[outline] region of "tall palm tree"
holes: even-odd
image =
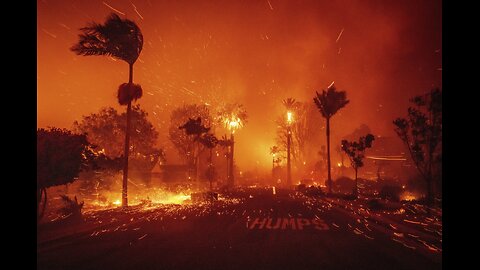
[[[327,157],[328,177],[327,181],[328,187],[328,192],[331,193],[332,191],[331,169],[330,148],[330,118],[338,112],[342,108],[346,106],[349,102],[346,97],[346,91],[337,91],[333,83],[332,85],[327,88],[327,90],[322,90],[321,94],[316,91],[316,97],[313,99],[315,103],[322,115],[326,120],[326,127],[327,149]]]
[[[80,29],[79,42],[70,49],[78,55],[89,56],[94,56],[96,55],[113,57],[127,62],[129,66],[129,79],[128,84],[121,84],[118,90],[118,100],[121,105],[127,105],[127,121],[125,137],[123,179],[122,198],[122,207],[128,206],[127,191],[128,167],[131,113],[131,102],[142,96],[142,90],[140,85],[133,84],[133,66],[138,58],[143,46],[143,36],[139,27],[132,21],[127,19],[123,20],[117,15],[112,12],[107,18],[103,25],[93,22],[85,27]]]
[[[293,121],[293,112],[299,107],[299,103],[293,98],[288,98],[284,100],[283,99],[283,104],[287,110],[287,184],[290,188],[291,182],[291,161],[290,157],[291,141],[291,125]]]

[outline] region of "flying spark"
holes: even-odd
[[[344,31],[344,28],[342,28],[342,29],[338,36],[336,40],[336,42],[337,44],[342,35]]]
[[[50,36],[54,38],[56,38],[58,37],[54,34],[53,34],[42,28],[42,32],[43,31]]]
[[[143,21],[144,18],[143,17],[138,11],[135,5],[132,3],[132,5],[134,8],[134,10],[137,14]]]
[[[108,7],[114,11],[119,13],[123,15],[124,15],[126,14],[116,9],[109,5],[105,2],[102,2],[104,5]]]
[[[273,9],[273,8],[269,0],[267,0],[269,6],[272,11]]]

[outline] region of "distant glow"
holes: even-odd
[[[341,167],[342,165],[339,161],[337,164],[338,167]]]
[[[370,156],[366,156],[366,158],[376,160],[382,160],[399,161],[406,161],[406,158],[404,158],[400,156],[386,156],[378,157]]]
[[[120,205],[121,203],[121,201],[119,200],[117,200],[112,203],[115,205]]]
[[[405,192],[403,193],[402,193],[400,197],[402,199],[400,200],[408,201],[412,201],[417,199],[418,197],[418,195],[410,192]]]
[[[293,113],[290,111],[288,111],[287,114],[287,123],[290,124],[293,122]]]
[[[238,116],[233,116],[228,117],[224,117],[224,122],[223,120],[224,125],[233,135],[234,132],[244,126],[240,118],[236,117]]]

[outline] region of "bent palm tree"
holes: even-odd
[[[316,91],[316,96],[313,100],[324,118],[326,118],[326,126],[327,148],[327,157],[328,177],[327,181],[328,187],[328,192],[331,193],[332,191],[331,169],[330,150],[330,118],[334,115],[342,108],[346,106],[350,102],[346,98],[346,91],[339,91],[337,92],[335,87],[333,84],[327,88],[327,91],[323,90],[321,94]]]
[[[93,56],[97,55],[106,56],[110,56],[124,61],[129,64],[129,79],[128,84],[122,84],[118,90],[118,100],[121,105],[127,105],[127,122],[125,135],[124,162],[123,177],[122,200],[122,207],[128,206],[127,193],[128,165],[131,115],[131,102],[142,96],[142,90],[140,85],[133,84],[133,66],[138,58],[143,46],[143,36],[139,27],[132,21],[127,19],[123,20],[117,15],[113,13],[107,18],[104,24],[91,23],[86,27],[80,29],[79,42],[70,49],[78,55],[89,56]]]

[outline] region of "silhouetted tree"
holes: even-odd
[[[217,147],[218,141],[218,140],[213,134],[209,133],[205,133],[204,135],[199,138],[199,142],[207,148],[209,149],[209,164],[206,173],[207,179],[209,180],[210,184],[210,190],[212,190],[212,183],[216,176],[215,165],[214,167],[213,160],[213,148]]]
[[[439,89],[433,89],[428,94],[416,96],[410,100],[415,106],[408,108],[408,114],[407,118],[398,118],[393,122],[396,127],[394,130],[407,147],[411,157],[418,171],[427,184],[427,201],[431,206],[434,201],[434,195],[433,182],[435,177],[441,175],[441,167],[435,165],[441,163],[442,149],[442,91]]]
[[[217,122],[224,126],[230,133],[230,139],[231,143],[229,145],[230,150],[227,159],[229,159],[229,163],[227,167],[227,171],[228,175],[227,180],[227,187],[234,187],[234,148],[235,144],[234,135],[235,131],[241,128],[246,124],[248,117],[246,110],[242,104],[234,103],[227,103],[220,107],[217,113]]]
[[[226,166],[227,170],[226,171],[227,175],[227,179],[228,179],[230,171],[229,169],[230,163],[230,154],[228,149],[233,145],[233,141],[230,139],[228,139],[226,135],[223,135],[221,139],[218,140],[218,145],[219,145],[225,149],[225,157],[227,162]]]
[[[82,133],[86,133],[88,139],[91,143],[96,145],[106,155],[112,159],[123,157],[122,137],[125,129],[125,123],[126,113],[119,114],[114,108],[109,107],[107,108],[102,108],[98,113],[94,113],[86,116],[82,116],[82,121],[75,121],[73,125],[75,132]],[[132,153],[130,160],[130,167],[137,170],[144,171],[151,171],[156,163],[160,160],[165,161],[165,156],[164,151],[156,146],[158,139],[158,134],[153,125],[148,119],[148,113],[141,109],[140,105],[134,105],[131,111],[131,122],[135,129],[131,134],[129,152]]]
[[[317,107],[323,116],[326,120],[326,127],[327,149],[327,157],[328,177],[327,181],[329,194],[332,192],[331,165],[330,150],[330,118],[338,112],[342,108],[346,106],[349,102],[346,97],[346,91],[337,91],[333,84],[327,88],[327,90],[322,90],[321,94],[316,91],[316,97],[313,99]]]
[[[351,142],[346,140],[342,140],[341,144],[342,146],[342,150],[346,153],[349,158],[351,162],[351,166],[355,169],[355,187],[353,191],[353,195],[357,197],[358,195],[358,169],[364,165],[363,160],[365,156],[365,150],[371,147],[373,142],[375,138],[372,134],[368,134],[364,137],[360,137],[358,142],[356,141]]]
[[[37,130],[37,219],[39,219],[44,215],[47,199],[47,188],[54,186],[63,185],[74,182],[81,170],[96,168],[95,160],[98,155],[93,151],[93,147],[87,140],[86,135],[73,134],[70,130],[55,128],[44,129],[42,128]],[[42,210],[40,207],[42,196],[44,200]]]
[[[180,129],[184,129],[187,136],[193,136],[193,141],[196,142],[197,148],[197,153],[195,162],[196,174],[196,180],[199,180],[198,174],[200,161],[199,163],[200,149],[200,138],[206,133],[210,130],[210,127],[206,127],[202,125],[201,121],[201,117],[197,117],[197,119],[191,119],[191,118],[183,125],[178,128]]]
[[[204,125],[210,127],[213,132],[214,127],[212,118],[209,109],[206,105],[189,104],[191,105],[184,105],[173,110],[170,117],[169,135],[169,139],[178,152],[180,158],[185,161],[185,165],[194,165],[198,154],[195,148],[195,137],[189,135],[183,130],[179,129],[179,127],[185,124],[190,119],[196,119],[200,117]]]
[[[294,120],[290,127],[292,135],[291,149],[292,159],[292,163],[297,167],[305,161],[315,159],[317,152],[314,150],[320,142],[320,131],[318,127],[318,123],[321,119],[317,112],[314,104],[296,101],[295,105],[290,107],[293,114]],[[283,114],[276,119],[277,128],[276,137],[276,142],[282,155],[286,156],[288,125],[287,120],[284,114]]]
[[[80,29],[82,33],[79,36],[79,42],[70,49],[77,54],[86,56],[99,55],[115,57],[128,63],[129,67],[129,79],[128,84],[121,84],[118,90],[118,102],[122,105],[127,105],[127,121],[125,133],[124,155],[125,159],[123,179],[122,202],[122,206],[128,206],[127,193],[128,165],[129,151],[131,102],[141,97],[142,93],[141,85],[133,84],[133,66],[140,54],[143,46],[143,36],[139,27],[133,21],[126,19],[122,20],[117,14],[111,13],[103,25],[92,22],[86,27]]]

